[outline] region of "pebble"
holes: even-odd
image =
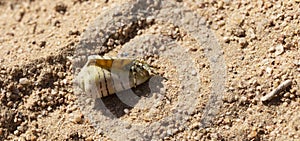
[[[166,49],[166,47],[164,46],[162,46],[158,49],[161,51],[165,51]]]
[[[242,48],[246,48],[248,45],[248,43],[246,39],[244,38],[240,38],[239,40],[239,44],[241,47]]]
[[[75,123],[82,123],[83,119],[83,115],[81,114],[76,114],[74,120]]]
[[[54,10],[59,13],[62,14],[64,14],[67,10],[67,5],[61,2],[60,2],[56,4]]]
[[[52,109],[52,107],[50,106],[46,109],[49,111],[53,110]]]
[[[87,141],[93,141],[93,137],[92,136],[90,136],[84,139]]]
[[[29,84],[31,82],[26,78],[20,78],[19,81],[20,84],[25,85]]]
[[[276,51],[275,47],[270,47],[268,51],[268,52],[273,53]]]
[[[39,47],[44,48],[45,47],[47,42],[45,41],[41,41],[41,44],[40,42]]]
[[[124,110],[124,113],[128,114],[129,112],[129,111],[126,107]]]
[[[197,74],[196,70],[192,70],[191,74],[192,76],[196,76]]]
[[[247,97],[245,96],[241,96],[240,98],[240,102],[243,104],[247,102]]]
[[[248,136],[248,138],[252,139],[256,137],[258,133],[257,132],[256,130],[252,130]]]
[[[230,38],[228,36],[224,36],[226,37],[223,37],[223,39],[225,43],[229,43],[230,42]]]
[[[221,27],[225,25],[226,24],[224,20],[218,22],[218,26]]]
[[[150,16],[146,18],[146,22],[149,24],[152,24],[150,23],[154,22],[155,18],[152,16]]]
[[[267,74],[272,75],[273,71],[273,69],[269,67],[267,67],[266,70]]]
[[[19,54],[23,53],[23,50],[22,49],[18,49],[17,52]]]
[[[195,52],[199,49],[196,48],[189,48],[188,51]]]
[[[283,102],[282,106],[283,105],[285,107],[289,106],[288,105],[288,102]]]
[[[167,131],[168,136],[169,135],[173,135],[172,131],[169,129]]]
[[[196,122],[192,124],[191,127],[192,129],[197,128],[201,127],[200,126],[200,124]]]
[[[12,133],[14,133],[14,135],[18,136],[20,133],[18,130],[16,130]]]
[[[64,76],[64,72],[58,72],[57,74],[59,78],[63,78]]]
[[[275,50],[275,54],[276,56],[280,55],[284,52],[284,48],[282,44],[278,44],[277,46],[276,44]]]
[[[296,66],[300,66],[300,60],[296,61],[293,61],[293,62]]]

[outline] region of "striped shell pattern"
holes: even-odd
[[[87,62],[76,77],[75,82],[83,91],[91,97],[95,98],[99,98],[107,96],[121,91],[126,90],[141,84],[148,80],[152,76],[150,75],[151,69],[147,64],[135,59],[121,58],[114,58],[96,55],[88,56],[88,60]]]

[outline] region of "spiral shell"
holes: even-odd
[[[151,76],[151,69],[148,64],[147,64],[135,59],[123,58],[116,58],[94,55],[88,57],[88,61],[87,62],[78,74],[75,80],[75,82],[85,93],[94,98],[99,98],[107,96],[121,91],[126,90],[141,84],[148,80]]]

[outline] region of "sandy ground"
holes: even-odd
[[[0,140],[118,140],[122,138],[128,140],[142,137],[146,140],[154,139],[171,140],[300,140],[300,0],[286,0],[274,2],[262,1],[245,1],[241,2],[219,1],[208,1],[196,2],[192,0],[182,1],[178,0],[173,2],[179,5],[179,11],[184,8],[191,9],[184,12],[193,12],[204,21],[195,28],[192,24],[197,18],[193,18],[186,20],[168,21],[158,20],[168,17],[182,16],[180,12],[172,15],[172,10],[177,7],[162,8],[157,19],[152,17],[138,19],[134,22],[121,21],[122,25],[117,21],[129,16],[121,16],[115,11],[127,9],[115,9],[111,7],[117,6],[126,7],[129,1],[117,0],[68,0],[64,1],[54,0],[50,2],[45,0],[38,1],[32,0],[0,0],[0,27],[1,31],[0,40],[0,92]],[[78,60],[82,54],[96,54],[113,56],[120,54],[142,58],[152,65],[158,66],[157,70],[160,76],[167,79],[151,79],[145,84],[133,89],[136,95],[142,97],[132,105],[122,103],[116,95],[97,100],[86,98],[82,92],[73,89],[74,69],[83,65],[86,58]],[[262,102],[261,98],[279,86],[286,80],[291,80],[292,84],[268,101]],[[103,100],[105,106],[104,111],[92,107]],[[93,52],[82,52],[82,48],[90,48]],[[124,126],[115,121],[127,121]],[[154,88],[150,86],[156,86],[158,80],[161,85]],[[106,116],[105,110],[111,111]],[[108,36],[100,35],[100,31]],[[129,91],[120,93],[126,95]],[[173,24],[182,22],[186,24]]]

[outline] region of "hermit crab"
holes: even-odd
[[[88,60],[75,79],[75,83],[87,94],[91,97],[96,98],[100,98],[105,97],[109,95],[135,87],[147,81],[153,74],[153,67],[144,62],[137,59],[127,58],[120,58],[103,56],[93,55],[88,57]]]

